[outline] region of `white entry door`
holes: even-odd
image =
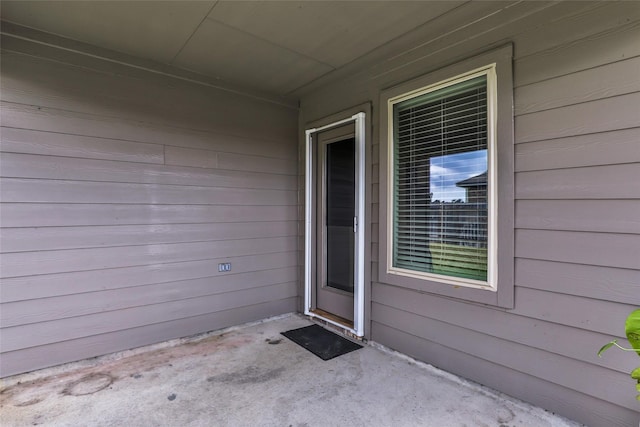
[[[364,221],[364,112],[348,118],[316,129],[307,130],[306,222],[305,259],[305,314],[318,317],[354,333],[359,336],[363,335],[364,286],[363,273],[364,230],[360,226]]]

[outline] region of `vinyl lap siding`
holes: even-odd
[[[515,118],[515,309],[504,310],[418,292],[378,281],[379,142],[377,133],[379,117],[373,116],[371,252],[372,256],[371,339],[412,356],[592,426],[637,426],[640,408],[634,398],[634,384],[628,374],[637,364],[637,357],[614,351],[599,359],[595,352],[612,337],[624,337],[624,317],[640,303],[640,184],[640,108],[640,6],[636,3],[565,3],[555,4],[526,2],[483,18],[478,4],[468,4],[455,11],[479,18],[475,24],[450,30],[443,44],[441,36],[424,28],[417,48],[396,52],[397,58],[359,73],[357,77],[329,85],[302,98],[303,122],[370,100],[379,112],[379,91],[510,40],[514,44]]]
[[[237,324],[295,310],[297,298],[296,235],[296,110],[252,99],[77,56],[60,61],[60,53],[3,36],[2,68],[1,223],[2,246],[0,299],[1,351],[0,376],[8,375]],[[217,272],[218,262],[232,262],[231,273]]]

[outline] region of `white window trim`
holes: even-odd
[[[515,251],[515,171],[513,57],[513,45],[509,43],[448,65],[440,66],[433,64],[433,69],[380,91],[379,142],[379,185],[378,270],[377,282],[446,298],[451,298],[477,304],[484,304],[506,309],[513,309],[515,301],[515,287],[514,276],[516,264]],[[497,270],[493,279],[497,283],[495,292],[486,286],[482,288],[454,285],[422,276],[418,278],[407,275],[390,274],[388,258],[389,237],[394,234],[389,232],[388,210],[390,202],[388,192],[390,176],[388,167],[389,155],[388,100],[429,87],[435,83],[447,81],[454,76],[462,75],[494,63],[496,63],[497,87],[495,134],[498,149],[493,152],[494,172],[497,177],[498,186],[493,187],[497,194],[497,204],[493,207],[499,210],[499,221],[493,226],[497,233]]]
[[[498,283],[497,276],[497,264],[498,244],[497,233],[498,211],[497,188],[498,184],[497,173],[497,138],[496,134],[497,114],[497,86],[496,63],[492,63],[487,65],[394,97],[387,101],[388,106],[387,163],[388,176],[387,189],[388,198],[387,209],[387,273],[389,274],[420,279],[426,279],[450,285],[474,288],[496,292]],[[487,119],[488,177],[488,230],[487,281],[481,281],[393,267],[393,252],[394,209],[395,205],[394,192],[394,167],[395,163],[394,154],[394,113],[393,108],[395,104],[453,85],[481,76],[487,76]]]

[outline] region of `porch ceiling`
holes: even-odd
[[[348,1],[320,2],[296,1],[285,2],[265,1],[256,2],[224,1],[3,1],[1,14],[3,20],[119,52],[188,70],[235,85],[271,94],[278,97],[293,98],[307,85],[320,77],[328,75],[414,29],[446,14],[466,1],[428,1],[414,2],[394,1],[352,2]]]

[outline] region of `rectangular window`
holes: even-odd
[[[451,284],[492,288],[490,269],[493,260],[490,217],[493,189],[491,161],[493,148],[491,120],[493,116],[491,109],[495,74],[494,65],[389,100],[392,114],[392,151],[392,252],[391,267],[401,274],[422,275]]]
[[[512,309],[514,302],[514,144],[513,119],[513,46],[508,44],[455,63],[440,67],[433,63],[434,70],[381,91],[380,96],[379,229],[378,282],[426,293]]]

